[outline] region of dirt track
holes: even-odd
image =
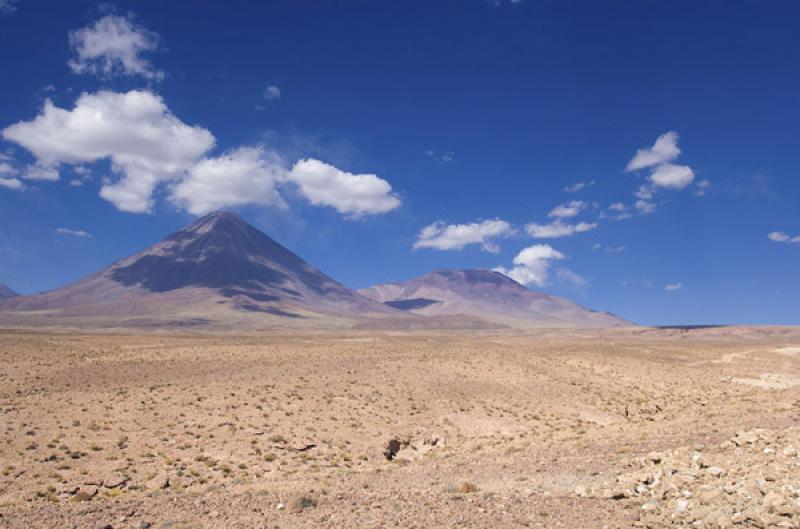
[[[530,334],[372,333],[247,336],[189,336],[2,333],[0,341],[0,527],[325,527],[564,527],[577,528],[689,525],[695,521],[671,515],[672,505],[641,509],[650,498],[634,494],[616,500],[595,492],[636,468],[647,453],[685,448],[712,451],[740,432],[763,427],[778,436],[800,419],[800,331],[789,329],[624,330],[612,331],[542,331]],[[791,512],[780,519],[797,523]],[[715,522],[702,520],[700,527],[713,527]]]

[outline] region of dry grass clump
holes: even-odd
[[[287,501],[286,507],[289,512],[299,513],[307,509],[316,507],[317,503],[314,499],[308,496],[304,495],[299,495],[291,498]]]
[[[454,489],[453,492],[461,494],[471,494],[479,492],[480,489],[473,483],[467,481],[463,482]]]

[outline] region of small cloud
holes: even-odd
[[[59,227],[56,229],[56,233],[62,235],[66,235],[78,237],[83,238],[94,238],[94,236],[88,232],[84,230]]]
[[[426,150],[425,153],[426,155],[437,162],[442,163],[450,163],[454,161],[455,157],[455,151],[445,151],[439,152],[431,150]]]
[[[690,166],[669,164],[664,164],[657,167],[650,175],[650,180],[656,187],[660,187],[681,190],[688,186],[694,180],[694,173]]]
[[[154,51],[158,48],[159,36],[136,23],[131,18],[110,14],[98,20],[92,25],[70,32],[69,42],[75,56],[68,64],[72,71],[77,74],[91,73],[104,78],[110,78],[119,75],[140,76],[150,80],[162,80],[165,74],[157,69],[141,54]]]
[[[703,196],[711,190],[711,183],[708,179],[703,179],[696,183],[694,188],[693,195],[698,196]]]
[[[264,90],[262,94],[263,99],[268,101],[272,101],[277,100],[281,97],[281,91],[279,87],[275,85],[268,85]]]
[[[297,184],[301,194],[316,206],[330,206],[350,218],[357,218],[362,216],[386,213],[401,206],[401,200],[392,190],[390,183],[374,174],[356,174],[345,171],[319,160],[309,158],[297,161],[286,176],[287,180]]]
[[[25,184],[18,179],[13,177],[0,177],[0,187],[12,190],[22,190],[26,188]]]
[[[632,217],[632,215],[628,209],[626,205],[621,202],[617,202],[610,205],[607,209],[607,211],[601,211],[599,215],[601,219],[609,218],[613,220],[620,221],[628,219]]]
[[[659,136],[650,148],[639,149],[626,167],[627,172],[650,168],[651,172],[646,184],[640,186],[634,194],[637,199],[635,206],[638,211],[643,214],[649,214],[654,212],[656,207],[652,200],[656,192],[659,188],[678,190],[682,190],[691,184],[695,177],[694,171],[690,166],[671,163],[682,153],[677,144],[679,137],[676,131],[670,131]],[[698,184],[700,192],[704,193],[710,185],[705,179],[702,184]]]
[[[674,131],[669,131],[658,137],[652,147],[638,150],[634,156],[627,165],[626,171],[633,171],[667,163],[675,159],[680,155],[681,151],[677,145],[679,137],[678,133]]]
[[[635,207],[640,213],[645,214],[650,214],[654,213],[657,208],[655,204],[646,200],[639,199],[635,203]]]
[[[53,181],[58,181],[60,178],[59,171],[53,166],[46,164],[37,164],[28,165],[24,172],[23,177],[30,180]]]
[[[527,234],[534,238],[553,238],[568,237],[578,233],[586,232],[596,228],[598,224],[592,223],[580,222],[576,224],[568,224],[559,219],[546,224],[529,223],[524,227]]]
[[[682,288],[682,283],[671,283],[673,284],[668,284],[664,286],[665,291],[674,291],[678,290]]]
[[[5,14],[14,13],[17,9],[17,0],[0,0],[0,13]]]
[[[557,250],[546,244],[538,244],[523,249],[513,260],[514,267],[510,269],[500,266],[493,269],[507,276],[524,285],[535,285],[542,286],[546,284],[548,279],[549,271],[552,261],[566,259],[567,256]]]
[[[593,180],[588,182],[579,181],[581,182],[576,182],[570,185],[563,188],[563,191],[569,193],[576,193],[588,187],[595,185],[595,181]]]
[[[587,204],[583,201],[573,200],[568,203],[560,205],[551,210],[548,216],[552,218],[558,218],[558,219],[575,217],[583,210],[586,208]]]
[[[793,237],[781,231],[773,231],[768,234],[768,239],[774,242],[785,243],[791,243],[800,244],[800,235],[795,236]]]
[[[571,284],[571,285],[580,287],[588,285],[588,281],[583,277],[576,273],[568,269],[564,268],[559,268],[556,273],[557,278],[563,282]]]
[[[493,219],[467,224],[448,225],[441,221],[437,221],[427,226],[421,230],[413,247],[414,249],[427,248],[442,250],[460,250],[469,245],[479,244],[484,251],[496,253],[500,250],[494,239],[507,237],[513,234],[514,230],[508,222],[498,219]]]
[[[613,246],[605,245],[597,243],[592,246],[592,249],[599,251],[603,251],[607,253],[619,253],[623,252],[627,247],[623,245],[617,246]]]

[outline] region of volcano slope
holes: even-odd
[[[218,211],[207,215],[141,252],[121,260],[77,282],[49,292],[0,300],[0,325],[22,326],[133,327],[198,327],[225,329],[347,327],[360,318],[369,317],[378,318],[400,312],[362,296],[337,282],[234,214]]]
[[[284,334],[197,336],[170,334],[44,334],[4,331],[0,336],[0,526],[7,528],[96,527],[131,528],[470,527],[615,528],[642,527],[797,527],[797,514],[800,393],[800,331],[788,328],[730,328],[687,330],[628,328],[621,329],[506,332]]]

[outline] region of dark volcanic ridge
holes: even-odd
[[[0,283],[0,299],[4,299],[14,297],[18,295],[16,292],[4,284]]]
[[[459,314],[482,318],[488,321],[519,327],[567,326],[590,327],[608,327],[625,326],[631,324],[609,313],[597,312],[581,306],[569,300],[533,291],[503,274],[493,271],[479,270],[440,270],[403,282],[379,285],[358,291],[363,295],[392,307],[398,308],[414,314],[429,316],[442,316]]]

